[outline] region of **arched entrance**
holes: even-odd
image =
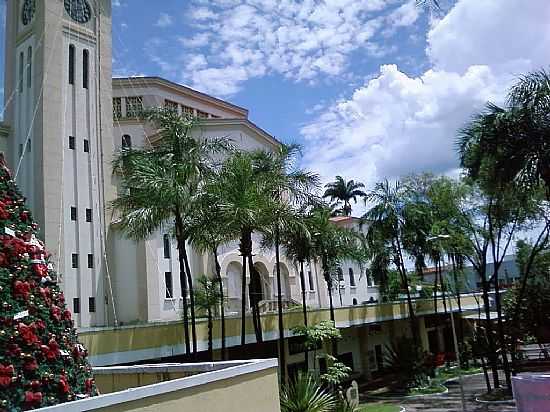
[[[268,270],[264,263],[260,262],[255,262],[254,266],[257,271],[259,275],[261,286],[262,296],[261,300],[267,300],[272,299],[273,296],[271,287],[271,283]]]
[[[227,294],[227,301],[226,306],[228,311],[231,312],[240,313],[241,309],[242,291],[242,267],[241,262],[233,261],[228,264],[225,275],[224,284]],[[248,290],[245,295],[246,303],[248,308]]]
[[[289,278],[289,271],[287,266],[282,262],[280,264],[281,286],[281,291],[282,299],[287,300],[291,300],[291,292]],[[276,265],[273,270],[273,279],[272,283],[273,297],[277,297],[278,293],[277,282],[277,278]]]

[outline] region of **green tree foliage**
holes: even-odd
[[[322,197],[329,198],[331,202],[336,200],[338,204],[344,203],[341,207],[342,213],[346,216],[350,216],[352,211],[351,200],[357,203],[357,197],[361,198],[366,196],[366,194],[363,190],[364,184],[360,182],[356,182],[353,180],[346,181],[342,176],[336,176],[335,181],[325,184],[326,189]]]
[[[49,262],[50,256],[41,241],[37,239],[38,228],[25,204],[25,200],[18,190],[3,162],[0,169],[0,246],[0,410],[17,411],[39,408],[93,396],[97,394],[90,366],[87,361],[87,351],[78,341],[70,311],[66,307],[64,296],[58,285],[58,275],[53,271]]]
[[[208,349],[209,359],[213,362],[213,317],[220,306],[224,303],[222,299],[223,295],[220,291],[216,282],[205,275],[201,275],[197,280],[199,286],[196,291],[195,298],[195,303],[196,307],[200,313],[206,314],[208,321]]]
[[[434,370],[428,355],[409,338],[405,337],[401,337],[392,342],[391,344],[386,346],[384,360],[388,369],[399,376],[399,383],[400,389],[408,390],[414,387],[428,386],[430,377],[433,376]]]

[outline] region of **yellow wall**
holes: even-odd
[[[279,402],[277,368],[268,369],[246,374],[169,393],[102,408],[101,411],[113,412],[132,411],[155,412],[171,412],[175,411],[196,412],[259,412],[280,412]]]

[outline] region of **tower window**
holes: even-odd
[[[127,134],[124,134],[122,137],[122,142],[121,140],[122,148],[130,149],[132,146],[131,136]]]
[[[68,69],[69,84],[74,85],[75,71],[75,46],[71,44],[69,47]]]
[[[168,234],[164,234],[163,239],[164,258],[170,258],[170,238]]]
[[[27,152],[29,152],[30,154],[31,150],[31,139],[28,139],[27,142]]]
[[[84,152],[89,152],[89,141],[88,139],[84,139]]]
[[[88,268],[93,268],[94,266],[94,258],[93,254],[88,254],[87,258]]]
[[[77,208],[73,206],[73,207],[70,208],[70,214],[72,222],[77,220]]]
[[[356,285],[353,269],[351,268],[348,269],[350,283],[350,287],[355,287]]]
[[[29,46],[27,52],[27,87],[29,88],[31,87],[32,75],[32,47]]]
[[[80,299],[78,298],[73,298],[73,313],[80,313]]]
[[[165,272],[165,299],[169,299],[173,298],[173,292],[172,273],[170,272]]]
[[[72,268],[78,268],[78,262],[79,264],[78,259],[79,261],[78,257],[78,254],[72,254]]]
[[[118,119],[122,118],[122,100],[120,97],[117,97],[113,98],[113,115],[114,119]]]
[[[74,150],[75,150],[76,146],[75,136],[69,136],[69,149]]]
[[[20,158],[23,154],[23,144],[19,144],[19,150],[18,148],[19,156]]]
[[[24,56],[23,52],[21,52],[19,58],[19,81],[18,88],[20,93],[24,92],[23,91],[23,87],[24,69]]]
[[[91,313],[95,313],[96,311],[95,297],[89,297],[89,312]]]
[[[92,210],[93,209],[87,208],[85,214],[86,212],[86,222],[92,222]]]
[[[83,88],[88,89],[89,77],[89,52],[86,48],[84,51],[83,49],[83,79],[82,77],[83,83]]]

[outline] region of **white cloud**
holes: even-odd
[[[186,48],[186,54],[200,54],[206,57],[208,67],[183,67],[178,79],[201,90],[218,95],[226,96],[237,92],[245,80],[267,74],[278,74],[292,81],[302,81],[315,84],[319,79],[346,77],[351,56],[356,50],[365,50],[369,55],[379,57],[388,52],[374,40],[374,36],[389,27],[395,28],[412,24],[417,19],[419,11],[411,0],[404,4],[401,0],[337,0],[320,2],[313,0],[247,0],[243,1],[229,0],[196,0],[190,4],[187,17],[194,33],[192,37],[178,37],[179,42]],[[215,78],[218,82],[212,83]]]
[[[518,74],[547,65],[550,60],[550,24],[550,4],[545,0],[534,0],[527,2],[520,0],[459,0],[444,18],[434,24],[428,34],[428,54],[432,67],[416,78],[400,71],[396,65],[381,65],[379,76],[369,79],[348,98],[335,103],[300,130],[309,145],[305,161],[311,169],[319,170],[326,180],[338,174],[370,183],[385,177],[392,178],[417,171],[430,170],[437,173],[448,173],[458,166],[454,143],[457,129],[463,126],[474,112],[482,108],[486,101],[502,102],[507,89]]]
[[[171,26],[173,23],[173,17],[166,13],[161,13],[155,24],[155,26],[159,27],[164,28]]]

